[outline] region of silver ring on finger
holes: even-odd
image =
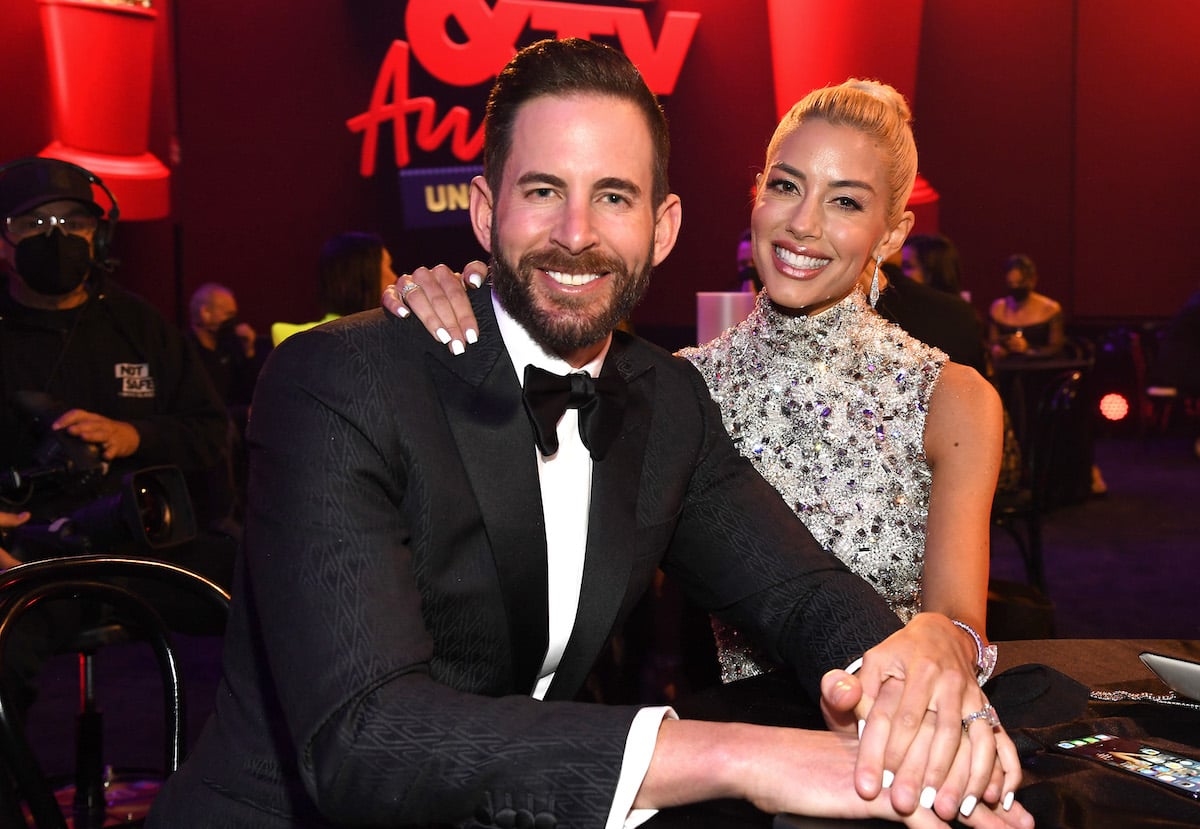
[[[421,286],[417,283],[411,280],[407,280],[399,291],[401,300],[406,300],[408,295],[415,290],[420,290]]]
[[[968,732],[970,725],[976,721],[981,720],[985,721],[990,727],[996,727],[1001,725],[999,718],[992,705],[988,702],[983,709],[969,714],[961,720],[964,733]]]

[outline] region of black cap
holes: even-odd
[[[90,176],[79,167],[56,159],[33,157],[11,162],[0,174],[0,219],[21,215],[41,205],[56,201],[65,200],[77,201],[85,205],[99,217],[105,212],[94,200]]]

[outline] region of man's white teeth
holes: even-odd
[[[806,270],[813,270],[823,267],[833,260],[826,258],[817,258],[799,254],[793,252],[778,246],[773,249],[777,256],[784,262],[793,267]]]
[[[600,278],[601,274],[574,274],[547,270],[546,273],[555,281],[561,284],[573,286],[581,286]]]

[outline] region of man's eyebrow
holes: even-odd
[[[623,192],[631,196],[636,197],[640,196],[642,192],[640,187],[633,181],[619,177],[604,177],[597,181],[594,186],[594,190],[615,190]]]
[[[594,191],[616,190],[636,198],[642,194],[641,188],[632,181],[621,177],[613,176],[611,177],[604,177],[596,181],[593,186]],[[567,183],[561,178],[552,174],[538,171],[530,171],[517,178],[516,186],[527,186],[531,184],[543,184],[562,189],[567,188]]]
[[[830,186],[837,188],[849,188],[862,189],[874,193],[874,188],[869,182],[850,179],[831,181]],[[791,176],[799,179],[807,181],[807,175],[801,171],[783,162],[778,162],[772,166],[772,169],[778,169]]]
[[[516,185],[521,186],[532,184],[544,184],[559,188],[566,188],[566,181],[557,176],[547,173],[535,171],[531,171],[524,174],[517,179]]]

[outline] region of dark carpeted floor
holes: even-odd
[[[1056,612],[1057,635],[1064,638],[1200,638],[1200,615],[1195,608],[1200,581],[1200,462],[1183,436],[1146,439],[1104,439],[1096,445],[1096,459],[1108,484],[1109,495],[1059,509],[1047,518],[1044,531],[1048,590]],[[97,660],[99,694],[105,711],[106,757],[117,766],[160,766],[161,703],[150,654],[141,646],[117,646],[102,651]],[[43,676],[41,698],[32,713],[29,729],[48,774],[64,774],[73,766],[73,714],[77,684],[74,660],[65,656],[53,662]],[[209,710],[219,670],[219,643],[212,639],[184,639],[181,645],[183,675],[191,682],[190,711],[194,732]],[[1021,562],[1010,540],[998,532],[993,537],[993,576],[1002,579],[1024,579]]]
[[[1056,633],[1059,638],[1200,638],[1200,612],[1196,611],[1200,592],[1200,465],[1189,439],[1174,436],[1157,438],[1114,438],[1098,440],[1094,456],[1108,487],[1108,495],[1057,509],[1044,522],[1044,552],[1047,588],[1055,609]],[[1024,569],[1011,539],[997,530],[992,537],[992,577],[1024,579]]]

